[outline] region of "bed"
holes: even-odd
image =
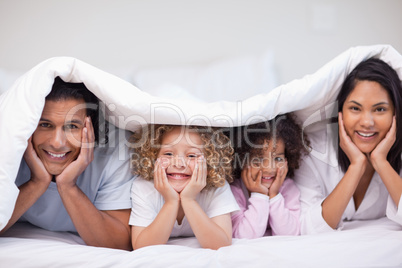
[[[155,84],[151,77],[163,77],[163,70],[154,70],[124,79],[98,69],[77,59],[66,57],[51,58],[39,64],[15,81],[11,88],[0,96],[0,193],[0,226],[4,226],[11,214],[18,192],[14,182],[27,140],[35,129],[44,105],[44,99],[50,90],[55,76],[61,76],[65,81],[82,82],[102,101],[106,119],[117,126],[133,131],[147,123],[194,124],[228,127],[248,124],[252,120],[260,121],[273,118],[277,114],[294,111],[305,127],[315,122],[326,119],[330,114],[335,98],[345,76],[362,60],[372,57],[379,57],[395,68],[402,78],[402,56],[388,44],[375,46],[353,47],[336,57],[314,73],[280,86],[268,85],[271,81],[262,79],[251,95],[240,101],[218,99],[203,99],[185,90],[188,85],[176,82]],[[130,252],[119,250],[86,246],[78,236],[71,233],[46,231],[26,223],[18,223],[0,237],[0,261],[2,267],[115,267],[234,267],[249,266],[264,267],[268,266],[279,267],[402,267],[402,226],[384,218],[375,220],[348,222],[343,230],[319,235],[265,237],[252,240],[234,238],[233,245],[216,250],[200,249],[195,238],[183,238],[171,239],[167,245],[152,246]],[[170,78],[184,70],[170,70]],[[198,70],[190,70],[195,74]]]

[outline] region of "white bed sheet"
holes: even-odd
[[[84,82],[106,106],[106,118],[119,127],[135,130],[145,123],[204,124],[210,123],[215,126],[235,126],[250,123],[251,118],[262,120],[270,119],[281,113],[296,111],[298,118],[307,125],[322,118],[322,114],[329,112],[324,108],[332,104],[346,75],[361,61],[370,57],[378,57],[389,63],[402,78],[402,56],[389,45],[372,46],[351,48],[332,60],[315,73],[276,88],[266,93],[257,95],[240,102],[228,102],[224,101],[211,103],[173,99],[166,99],[150,95],[121,79],[73,58],[54,58],[41,63],[19,79],[10,90],[0,96],[0,229],[6,224],[11,215],[18,192],[14,182],[28,139],[36,127],[44,105],[44,99],[50,90],[55,76],[61,76],[65,81]],[[385,219],[373,221],[348,223],[344,231],[325,234],[296,237],[268,237],[252,240],[234,240],[234,245],[216,250],[200,249],[195,238],[178,239],[169,241],[169,245],[152,246],[131,252],[118,250],[85,246],[79,237],[68,233],[53,233],[24,224],[16,224],[4,237],[0,237],[0,267],[182,267],[335,267],[402,267],[402,231],[400,226]]]
[[[7,267],[402,267],[402,227],[386,218],[376,220],[347,222],[343,231],[316,235],[296,236],[283,236],[265,237],[251,240],[247,239],[234,239],[233,245],[216,250],[202,249],[195,238],[185,238],[171,239],[167,245],[150,246],[130,252],[128,251],[87,246],[83,242],[77,235],[65,232],[53,232],[44,230],[26,223],[18,223],[6,232],[5,236],[0,237],[0,267]]]

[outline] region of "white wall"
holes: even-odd
[[[115,70],[133,66],[168,66],[180,64],[205,63],[222,58],[253,53],[260,53],[267,49],[272,49],[275,53],[275,59],[279,73],[279,82],[284,83],[315,71],[324,64],[351,46],[388,43],[402,53],[402,38],[401,34],[402,18],[402,0],[277,0],[172,0],[72,0],[66,1],[44,0],[0,0],[0,69],[15,71],[26,71],[44,59],[54,56],[73,56],[105,70]]]

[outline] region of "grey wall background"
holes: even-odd
[[[43,60],[55,56],[73,56],[102,69],[110,71],[134,67],[163,67],[187,64],[202,64],[225,58],[260,53],[268,49],[274,51],[276,66],[280,83],[285,83],[313,72],[340,53],[352,46],[378,44],[390,44],[402,53],[402,1],[398,0],[255,0],[122,0],[72,0],[66,1],[44,0],[0,0],[0,68],[11,71],[24,72]]]

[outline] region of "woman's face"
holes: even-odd
[[[391,126],[394,113],[394,106],[388,93],[379,83],[372,81],[359,81],[347,98],[342,108],[342,112],[345,129],[348,135],[357,147],[364,153],[371,153],[381,140],[385,137]]]

